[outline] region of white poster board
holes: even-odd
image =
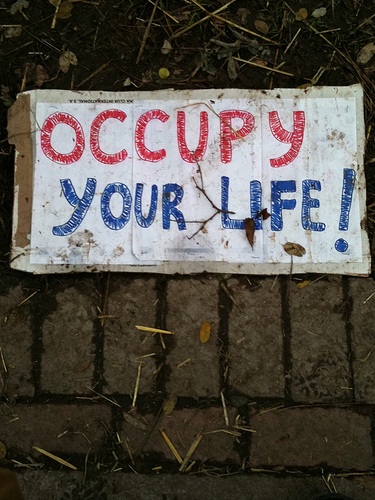
[[[236,90],[166,91],[135,93],[30,91],[30,122],[32,145],[32,184],[31,223],[28,245],[21,249],[17,244],[19,202],[16,165],[16,178],[12,267],[38,272],[113,270],[186,273],[203,271],[277,274],[290,272],[291,257],[283,248],[287,242],[298,243],[305,251],[303,257],[293,257],[293,272],[327,272],[347,274],[368,274],[370,264],[369,249],[365,226],[365,205],[363,96],[361,86],[337,88],[286,89],[270,91]],[[252,224],[250,243],[244,229]]]

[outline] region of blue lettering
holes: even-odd
[[[271,231],[279,231],[283,229],[282,210],[293,210],[296,205],[296,199],[287,200],[281,199],[281,193],[294,192],[296,191],[296,182],[292,180],[287,181],[271,181]]]
[[[101,212],[102,218],[106,226],[112,230],[119,230],[123,228],[128,222],[130,218],[131,210],[131,205],[132,199],[131,194],[127,186],[121,183],[113,183],[107,185],[103,192],[101,199]],[[111,211],[110,206],[110,200],[114,193],[118,193],[122,196],[123,200],[123,207],[121,215],[115,218]]]
[[[186,230],[186,226],[183,213],[175,207],[182,201],[184,192],[182,187],[174,183],[163,185],[163,197],[162,201],[163,223],[163,229],[170,229],[170,217],[172,216],[176,219],[179,231]],[[173,192],[175,196],[171,202],[170,195]]]
[[[321,184],[319,181],[311,180],[307,179],[302,181],[302,190],[303,194],[302,201],[302,223],[303,229],[312,231],[316,231],[320,232],[325,230],[325,224],[320,222],[311,222],[310,212],[311,208],[319,208],[320,204],[319,200],[314,198],[310,198],[310,190],[314,190],[321,191]]]
[[[66,223],[59,226],[54,226],[52,230],[53,235],[58,236],[66,236],[71,234],[76,231],[79,226],[82,222],[92,202],[95,193],[96,185],[96,179],[92,178],[88,178],[86,184],[85,190],[82,199],[78,197],[70,179],[59,180],[65,197],[68,202],[74,209],[71,218]]]
[[[142,205],[143,183],[137,183],[136,188],[135,198],[134,205],[135,217],[137,222],[140,227],[144,228],[148,228],[154,221],[156,213],[157,207],[157,201],[158,189],[156,185],[152,185],[151,192],[151,200],[149,212],[147,218],[143,216],[142,211]]]

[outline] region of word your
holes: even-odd
[[[129,221],[131,216],[132,196],[128,186],[119,182],[107,184],[100,198],[100,211],[103,222],[110,229],[116,231],[123,229]],[[79,198],[70,179],[60,180],[63,193],[67,201],[74,209],[72,216],[66,223],[53,227],[52,231],[55,236],[66,236],[76,231],[85,217],[93,201],[97,183],[96,179],[88,177],[83,197]],[[283,210],[294,210],[296,206],[296,199],[282,199],[282,193],[296,193],[296,182],[291,179],[281,181],[271,181],[271,231],[279,231],[283,230]],[[165,230],[170,230],[171,216],[175,219],[179,231],[186,230],[186,223],[183,213],[178,207],[183,199],[184,193],[183,187],[175,183],[170,183],[162,185],[162,225]],[[312,222],[310,214],[312,208],[319,208],[319,200],[311,196],[311,191],[321,191],[321,182],[316,180],[307,179],[302,181],[301,223],[305,230],[321,232],[325,230],[326,225],[322,222]],[[151,198],[147,217],[143,215],[142,208],[143,184],[137,182],[134,197],[134,213],[137,224],[143,228],[148,228],[154,223],[158,202],[158,186],[153,184],[151,188]],[[356,175],[355,169],[344,169],[344,173],[339,230],[348,231],[349,216]],[[245,220],[231,218],[229,212],[229,177],[221,176],[221,224],[223,229],[245,229]],[[262,209],[262,186],[260,181],[255,180],[250,182],[250,216],[254,221],[255,230],[262,230],[262,220],[257,216]],[[122,210],[119,216],[114,215],[110,207],[111,197],[116,194],[122,197]],[[336,241],[336,250],[343,253],[347,248],[347,243],[341,239]]]
[[[41,147],[45,156],[55,163],[68,165],[77,162],[82,156],[86,146],[86,140],[82,125],[74,116],[65,112],[55,112],[48,117],[43,124],[41,131]],[[254,117],[249,111],[235,110],[220,111],[220,152],[221,162],[225,164],[232,162],[232,141],[243,139],[253,131],[255,123]],[[269,127],[274,137],[280,142],[290,144],[290,150],[278,158],[269,159],[271,167],[276,168],[288,165],[297,157],[303,142],[305,123],[305,113],[301,111],[293,111],[293,131],[288,131],[283,128],[277,111],[271,111],[269,115]],[[89,136],[89,144],[92,155],[98,161],[104,164],[115,164],[125,161],[129,155],[125,149],[113,154],[106,153],[101,149],[99,138],[101,126],[109,119],[114,119],[124,123],[127,117],[126,112],[116,109],[110,109],[100,113],[92,120]],[[203,159],[207,150],[209,131],[208,113],[204,111],[200,112],[200,128],[198,145],[195,151],[188,150],[186,139],[186,117],[184,111],[177,111],[176,135],[179,152],[182,160],[188,163],[196,163]],[[158,120],[164,123],[171,117],[161,109],[152,109],[142,114],[138,119],[135,126],[134,137],[135,150],[139,158],[146,162],[158,162],[167,157],[166,149],[151,151],[145,143],[145,134],[148,124],[153,120]],[[75,133],[75,142],[73,150],[69,153],[58,152],[52,145],[51,140],[54,129],[58,124],[64,124],[72,128]],[[236,132],[231,125],[233,119],[241,119],[243,123],[242,127]]]

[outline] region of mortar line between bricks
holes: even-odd
[[[353,306],[353,299],[351,296],[349,277],[342,276],[342,285],[344,305],[344,316],[346,337],[347,349],[347,358],[349,366],[349,385],[352,389],[352,402],[356,402],[355,385],[353,363],[352,335],[353,326],[351,322],[351,317]]]
[[[45,314],[42,314],[42,310],[38,305],[37,301],[35,305],[32,309],[32,314],[33,318],[32,325],[32,340],[31,351],[32,371],[31,376],[34,387],[34,397],[38,397],[41,392],[41,377],[44,346],[43,341],[43,331],[42,327],[45,319],[48,315],[47,308]],[[40,293],[37,300],[43,300],[44,292]]]
[[[104,347],[105,325],[105,319],[103,322],[103,327],[99,319],[94,319],[94,333],[93,342],[95,346],[94,372],[93,377],[93,387],[97,392],[101,393],[103,392],[104,378]],[[103,316],[108,312],[104,310],[106,289],[110,282],[110,273],[105,273],[99,282],[100,286],[100,291],[102,298],[102,302],[100,305]],[[108,293],[108,301],[109,297],[110,293]]]
[[[156,283],[157,299],[157,303],[155,321],[155,327],[163,330],[167,330],[167,310],[168,306],[167,299],[167,293],[169,278],[164,275],[160,275],[157,279]],[[174,340],[168,335],[164,335],[163,339],[165,346],[160,355],[155,356],[156,368],[162,366],[155,382],[155,391],[165,395],[166,393],[166,384],[168,377],[167,359],[169,352],[170,345]],[[160,342],[155,335],[155,342]]]
[[[222,282],[226,287],[227,285],[226,281],[218,282],[219,291],[218,292],[218,306],[219,326],[218,331],[219,353],[219,364],[218,368],[219,372],[220,390],[226,392],[229,385],[230,374],[228,362],[229,350],[229,317],[233,304],[232,302],[221,286]]]
[[[289,304],[290,292],[290,276],[280,276],[281,312],[283,342],[283,354],[284,376],[284,395],[286,400],[290,402],[291,398],[292,372],[292,365],[291,342],[292,328]]]

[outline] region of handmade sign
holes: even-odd
[[[17,147],[12,263],[12,267],[37,272],[58,272],[74,270],[114,270],[187,273],[200,271],[256,273],[327,272],[367,275],[370,264],[365,215],[365,184],[363,164],[364,134],[362,92],[360,85],[343,88],[312,88],[300,90],[249,91],[245,90],[164,91],[139,93],[32,91],[19,97],[10,114],[9,138]]]

